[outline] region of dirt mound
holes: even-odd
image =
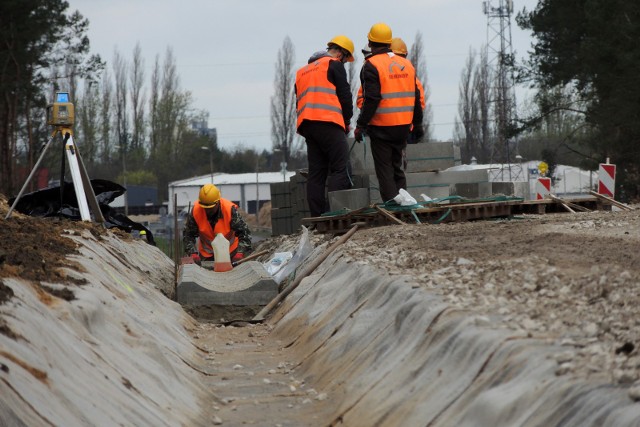
[[[43,282],[62,281],[79,284],[72,278],[66,276],[60,267],[79,268],[77,265],[67,259],[68,255],[77,253],[75,242],[64,235],[77,234],[84,230],[88,230],[97,237],[106,232],[103,228],[95,224],[71,221],[59,218],[39,218],[26,216],[14,211],[9,219],[4,220],[9,208],[6,197],[0,196],[0,240],[2,244],[0,248],[0,279],[4,277],[18,277],[36,282]]]

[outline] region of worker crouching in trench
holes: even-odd
[[[198,264],[202,261],[215,261],[212,243],[217,234],[222,234],[229,242],[229,252],[231,261],[235,263],[243,259],[252,251],[251,234],[248,226],[238,211],[238,206],[229,200],[221,198],[219,189],[214,184],[205,184],[200,190],[198,199],[194,204],[193,208],[187,218],[183,232],[183,239],[184,251]]]

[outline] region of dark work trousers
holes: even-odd
[[[347,171],[349,160],[348,146],[344,130],[339,126],[330,122],[306,121],[304,125],[304,136],[306,141],[309,170],[307,182],[307,197],[311,216],[316,217],[329,210],[329,204],[325,192],[326,185],[328,192],[349,189],[351,185]]]
[[[399,189],[406,189],[406,179],[403,167],[403,150],[406,146],[406,140],[399,142],[376,138],[371,135],[371,149],[373,158],[381,196],[383,202],[386,202],[394,198],[399,193]]]

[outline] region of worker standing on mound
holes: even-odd
[[[192,210],[186,221],[183,232],[183,241],[185,254],[190,255],[196,262],[214,260],[214,254],[212,242],[216,235],[220,233],[229,241],[229,249],[231,261],[236,262],[242,259],[252,251],[251,234],[248,226],[238,211],[237,205],[227,199],[221,198],[219,189],[214,184],[206,184],[200,189],[198,201],[195,202]]]

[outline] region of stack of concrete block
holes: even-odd
[[[280,183],[272,183],[270,186],[272,207],[271,216],[273,236],[296,233],[300,228],[302,218],[309,217],[310,213],[307,200],[306,189],[307,178],[305,173],[299,172],[288,181]]]
[[[452,194],[452,186],[459,183],[481,184],[485,187],[490,187],[487,171],[444,171],[449,168],[460,164],[460,150],[450,142],[444,143],[434,142],[434,143],[407,144],[406,154],[407,166],[405,172],[407,183],[407,191],[418,201],[423,201],[422,194],[434,199],[447,197]],[[355,188],[370,188],[370,201],[374,203],[384,202],[380,197],[378,184],[370,144],[367,139],[365,143],[355,144],[351,150],[350,158],[354,176],[359,185],[354,185]]]

